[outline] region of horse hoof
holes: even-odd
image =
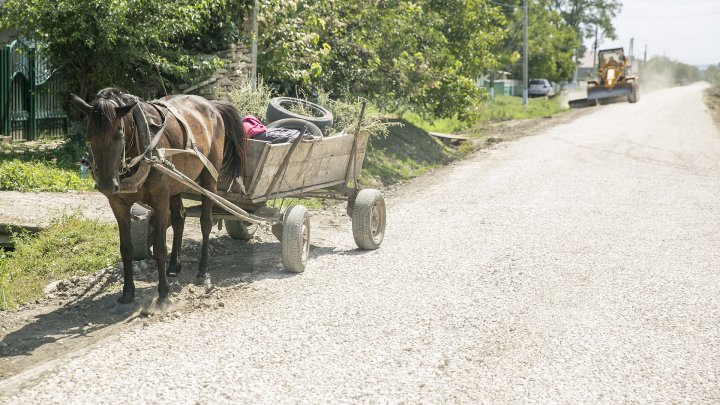
[[[169,312],[173,309],[174,305],[172,301],[168,298],[158,298],[154,306],[154,313],[163,314]]]
[[[210,276],[208,273],[208,275],[201,276],[203,275],[198,275],[195,280],[195,285],[203,287],[209,287],[212,285]]]
[[[117,302],[110,312],[114,315],[121,315],[128,314],[134,312],[136,306],[133,302],[127,303],[125,303]]]
[[[179,266],[171,266],[170,268],[169,266],[166,272],[166,273],[168,277],[174,277],[172,278],[178,277],[178,276],[181,271],[181,267]]]

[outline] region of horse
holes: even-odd
[[[218,169],[222,176],[235,180],[242,172],[246,151],[245,135],[241,116],[235,107],[226,102],[212,101],[193,95],[172,95],[149,103],[115,88],[106,88],[99,92],[91,104],[76,95],[71,95],[73,103],[87,117],[87,133],[91,156],[91,171],[99,191],[106,196],[118,224],[124,280],[122,294],[112,312],[122,313],[132,309],[135,297],[132,262],[133,252],[131,233],[131,206],[138,201],[153,208],[155,216],[152,245],[159,276],[157,307],[166,308],[170,303],[168,277],[176,276],[181,270],[180,258],[185,216],[181,195],[186,186],[158,170],[140,162],[151,155],[157,157],[161,151],[173,151],[159,156],[209,192],[217,193]],[[212,212],[213,202],[203,194],[200,221],[203,241],[196,282],[203,284],[209,284],[208,260],[209,234],[213,225]],[[174,234],[170,257],[167,263],[166,233],[169,221]],[[133,187],[124,187],[128,181],[137,178]]]

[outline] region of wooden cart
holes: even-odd
[[[237,191],[211,193],[173,169],[156,162],[152,166],[189,186],[183,197],[198,200],[205,194],[216,202],[213,214],[214,219],[223,221],[229,235],[235,239],[250,240],[257,226],[264,223],[272,225],[272,232],[281,241],[283,266],[290,272],[303,272],[309,256],[310,238],[310,216],[304,205],[293,205],[283,211],[267,205],[268,201],[285,197],[301,198],[308,197],[317,197],[347,200],[347,214],[352,218],[353,236],[358,247],[362,249],[377,249],[384,238],[386,211],[382,193],[375,189],[359,189],[357,182],[365,155],[368,139],[368,134],[360,132],[356,134],[342,133],[335,136],[309,140],[300,137],[291,143],[273,144],[264,141],[250,140],[243,178],[245,193]],[[136,204],[133,208],[132,227],[134,254],[137,259],[150,257],[151,210]],[[199,217],[202,209],[199,205],[187,209],[187,215]],[[227,189],[227,185],[219,184],[218,189]]]

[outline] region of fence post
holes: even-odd
[[[28,48],[28,82],[28,100],[27,104],[28,108],[28,140],[35,140],[37,135],[36,130],[36,121],[37,117],[36,104],[36,57],[35,53],[36,49],[34,46]]]
[[[10,83],[10,45],[5,45],[0,52],[0,132],[4,135],[10,135],[9,99]]]

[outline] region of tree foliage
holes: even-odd
[[[618,0],[549,0],[548,3],[550,10],[557,12],[576,33],[581,42],[577,48],[576,57],[580,58],[584,55],[586,50],[582,43],[583,39],[594,37],[596,27],[606,38],[615,39],[616,35],[615,28],[613,24],[613,20],[619,13],[621,9],[621,2]]]
[[[712,65],[708,66],[704,73],[704,80],[705,80],[715,85],[720,85],[720,63],[716,65]]]
[[[557,11],[553,11],[549,6],[550,0],[538,0],[529,2],[528,31],[528,78],[544,78],[557,82],[571,80],[576,66],[573,57],[580,42],[575,31],[562,17]],[[506,11],[512,22],[509,36],[505,41],[506,50],[511,50],[520,55],[523,49],[522,21],[523,17],[523,9],[519,6]],[[519,58],[509,69],[517,79],[522,77],[522,65]]]
[[[505,11],[492,0],[259,0],[258,71],[269,84],[274,84],[280,91],[293,93],[323,89],[338,97],[362,96],[387,109],[408,108],[420,113],[440,117],[468,117],[480,101],[482,93],[474,81],[491,70],[505,69],[517,62],[522,43],[518,26],[521,13]],[[6,0],[0,9],[0,22],[41,46],[49,63],[63,75],[70,90],[86,98],[102,87],[115,85],[145,97],[162,94],[164,86],[171,92],[175,84],[199,82],[220,65],[219,58],[208,56],[234,42],[250,39],[243,31],[248,9],[253,0],[29,0]],[[530,19],[530,75],[558,81],[569,78],[572,67],[572,51],[579,46],[579,33],[592,23],[605,24],[612,33],[609,19],[618,9],[617,0],[532,0]]]
[[[414,2],[399,0],[377,0],[369,3],[365,0],[264,0],[261,11],[259,70],[263,76],[285,88],[297,85],[307,88],[321,87],[336,95],[365,96],[382,107],[410,106],[420,112],[443,116],[466,113],[480,94],[473,81],[488,67],[497,63],[497,56],[490,49],[505,36],[505,20],[503,15],[486,0],[449,1],[423,0]]]
[[[210,32],[216,32],[215,37],[226,38],[238,30],[228,21],[234,21],[231,15],[240,13],[245,2],[218,0],[183,0],[177,1],[147,0],[88,0],[80,2],[75,0],[6,0],[0,10],[0,21],[4,27],[16,30],[23,38],[35,41],[50,65],[62,74],[69,90],[85,98],[104,86],[116,85],[142,95],[158,94],[164,86],[183,81],[190,82],[217,67],[219,62],[217,58],[202,56],[199,51],[214,44],[205,40]]]

